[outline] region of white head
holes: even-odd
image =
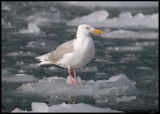
[[[97,30],[93,27],[87,24],[81,24],[83,25],[79,25],[77,31],[77,37],[80,36],[88,36],[92,33],[95,33],[102,34],[102,31],[98,30]]]

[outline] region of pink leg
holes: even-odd
[[[70,76],[71,84],[75,84],[74,83],[72,79],[71,73],[71,69],[68,69],[69,74]]]
[[[77,84],[76,75],[76,69],[74,69],[74,84]]]

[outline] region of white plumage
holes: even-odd
[[[95,54],[95,48],[93,40],[91,36],[91,33],[97,33],[102,34],[102,31],[94,29],[92,26],[85,24],[81,24],[83,25],[79,25],[78,28],[76,36],[77,38],[70,41],[66,42],[62,44],[58,47],[53,52],[45,54],[46,55],[39,56],[35,58],[38,59],[41,61],[40,65],[47,64],[55,64],[65,68],[68,68],[69,70],[69,75],[70,73],[70,69],[73,68],[75,69],[78,68],[85,66],[87,64],[94,58]],[[72,83],[72,80],[71,81]]]

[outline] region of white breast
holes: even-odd
[[[86,40],[83,45],[82,47],[81,54],[81,64],[82,62],[84,66],[85,65],[87,64],[94,58],[95,54],[95,48],[94,43],[92,39],[93,38],[90,38],[86,39]]]
[[[85,66],[87,64],[94,58],[95,54],[95,48],[94,43],[91,37],[84,39],[83,41],[75,40],[74,45],[74,51],[71,53],[67,53],[69,54],[64,55],[62,59],[58,61],[58,64],[63,67],[70,68],[79,68]]]
[[[71,59],[76,61],[71,65],[71,68],[79,68],[85,66],[87,64],[94,58],[95,54],[95,48],[94,43],[92,39],[93,38],[86,38],[85,41],[80,45],[82,46],[78,46],[79,45],[81,44],[76,43],[77,45],[77,50],[76,48],[75,51],[75,56],[77,56],[73,59]]]

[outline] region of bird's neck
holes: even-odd
[[[90,36],[78,36],[77,39],[78,42],[81,43],[85,42],[86,39],[91,38]]]
[[[91,38],[90,34],[83,34],[77,33],[76,37],[77,35],[77,40],[80,42],[82,42],[86,40],[87,38]]]
[[[91,34],[90,33],[80,32],[82,31],[79,32],[78,30],[76,34],[77,38],[80,37],[90,37]]]
[[[85,36],[78,36],[74,43],[75,43],[74,48],[74,50],[78,50],[78,52],[82,53],[84,51],[84,47],[86,44],[86,42],[90,41],[88,42],[93,42],[93,38],[92,40],[91,36],[87,36],[83,35]],[[83,50],[83,51],[82,52],[82,50]]]

